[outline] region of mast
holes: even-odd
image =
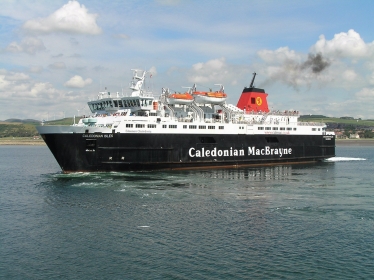
[[[255,73],[254,71],[253,76],[251,83],[249,87],[252,88],[254,87],[254,82],[256,75],[256,71]]]

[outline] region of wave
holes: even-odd
[[[367,159],[363,158],[359,158],[347,157],[331,157],[333,158],[329,158],[324,161],[330,162],[334,162],[349,161],[364,161]]]

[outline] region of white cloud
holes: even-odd
[[[39,98],[48,99],[53,99],[61,95],[61,92],[55,89],[52,84],[43,82],[38,82],[34,81],[26,74],[18,72],[10,72],[2,70],[0,72],[0,96],[8,98],[13,97]]]
[[[356,72],[352,70],[345,70],[342,75],[343,79],[349,82],[351,82],[357,79],[357,75],[358,76]]]
[[[33,65],[29,66],[29,67],[28,71],[32,73],[41,73],[43,71],[43,67],[41,66],[36,65]]]
[[[30,78],[27,74],[14,72],[9,72],[5,69],[1,69],[0,72],[0,95],[4,97],[14,93],[15,92],[27,90],[29,86],[30,82]]]
[[[372,72],[368,77],[369,84],[374,85],[374,73]]]
[[[23,52],[34,55],[35,54],[40,51],[44,51],[46,49],[42,40],[39,39],[34,37],[28,37],[24,39],[23,39],[19,45],[17,42],[13,42],[9,44],[5,50],[8,52],[17,53]]]
[[[12,73],[8,74],[5,78],[6,80],[11,81],[25,81],[30,79],[30,78],[27,74],[21,73]]]
[[[264,62],[269,63],[284,63],[290,61],[300,61],[301,59],[301,55],[296,53],[294,50],[291,50],[287,47],[281,47],[274,51],[268,50],[262,50],[258,51],[258,55]]]
[[[30,91],[30,95],[36,97],[42,96],[51,98],[57,96],[55,95],[59,95],[58,91],[49,83],[38,82],[34,84],[33,84]]]
[[[12,82],[7,80],[5,75],[0,75],[0,93],[4,93],[9,90],[10,87],[12,83],[10,83]],[[2,96],[5,97],[5,95]]]
[[[355,94],[356,97],[360,99],[363,99],[368,101],[368,99],[371,101],[373,101],[374,97],[374,89],[372,88],[363,88],[363,89]]]
[[[359,34],[352,29],[350,29],[347,33],[343,32],[334,35],[334,38],[331,40],[326,40],[325,35],[320,35],[319,39],[316,43],[311,49],[314,52],[321,53],[325,55],[337,57],[341,57],[358,58],[369,56],[372,52],[373,45],[365,43]]]
[[[66,69],[66,66],[64,62],[55,62],[51,64],[48,67],[51,69],[59,70],[60,69]]]
[[[71,79],[64,83],[64,86],[71,88],[82,88],[92,83],[92,79],[88,78],[84,80],[81,76],[77,75],[71,78]]]
[[[192,71],[189,76],[189,81],[195,83],[206,83],[217,82],[222,81],[224,75],[227,74],[225,59],[226,58],[222,58],[210,60],[205,63],[197,63],[192,66]]]
[[[97,25],[96,21],[97,15],[88,13],[88,11],[84,5],[80,5],[79,1],[69,1],[69,2],[46,18],[41,18],[29,20],[24,23],[23,28],[28,31],[39,33],[50,33],[57,32],[76,33],[85,34],[96,35],[101,33],[101,28]]]
[[[5,50],[9,52],[15,53],[22,52],[23,50],[21,46],[17,43],[16,42],[12,42],[12,44],[11,42]]]

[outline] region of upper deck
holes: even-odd
[[[298,122],[299,111],[269,111],[267,103],[267,95],[264,90],[253,87],[254,78],[250,87],[244,89],[237,106],[226,103],[226,96],[222,85],[219,91],[206,93],[196,91],[195,85],[184,94],[171,94],[168,89],[163,89],[162,94],[156,99],[151,92],[144,91],[143,86],[147,71],[133,70],[133,77],[130,85],[131,93],[126,96],[117,93],[113,95],[109,92],[100,92],[97,99],[88,102],[92,115],[80,119],[78,123],[66,128],[54,128],[54,132],[59,130],[63,133],[136,133],[183,134],[194,134],[198,133],[209,134],[256,134],[319,135],[334,134],[326,132],[326,125],[321,123]]]

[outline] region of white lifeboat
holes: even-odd
[[[224,103],[227,98],[227,94],[224,94],[226,93],[220,91],[212,92],[200,92],[196,91],[192,93],[196,102],[202,104],[220,104]]]
[[[167,103],[170,104],[174,104],[187,105],[191,104],[194,100],[194,97],[190,94],[186,92],[184,93],[179,93],[169,94],[167,97]]]

